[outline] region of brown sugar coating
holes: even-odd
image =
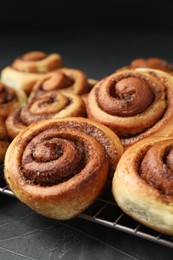
[[[152,229],[166,234],[173,235],[173,161],[173,137],[157,136],[151,136],[136,143],[127,149],[122,156],[119,162],[114,175],[112,189],[113,195],[119,207],[128,215],[140,223]]]
[[[73,134],[68,133],[68,131],[66,135],[57,134],[56,137],[49,139],[53,134],[54,128],[52,132],[52,130],[38,137],[39,138],[35,137],[27,146],[23,154],[22,159],[21,166],[21,170],[25,178],[31,183],[42,186],[47,186],[54,185],[66,181],[73,176],[78,173],[84,168],[86,163],[92,158],[94,158],[93,151],[91,151],[91,144],[82,138],[73,136]],[[84,141],[86,143],[84,146]]]
[[[118,137],[109,129],[86,118],[66,117],[67,118],[43,120],[33,124],[28,127],[17,136],[10,145],[5,160],[5,178],[10,188],[19,199],[37,212],[48,217],[64,220],[69,219],[78,215],[91,205],[103,191],[107,183],[109,176],[111,170],[115,168],[123,152],[123,147]]]
[[[43,185],[53,185],[65,180],[69,175],[71,177],[85,166],[88,161],[93,159],[97,153],[97,149],[94,149],[90,142],[94,139],[95,139],[103,146],[108,158],[110,168],[114,168],[119,159],[119,150],[115,149],[115,145],[106,133],[92,124],[88,123],[89,121],[81,118],[68,120],[65,120],[52,122],[47,126],[42,125],[41,134],[31,133],[32,139],[25,148],[22,158],[21,169],[26,179],[36,184]],[[86,140],[91,137],[91,141]]]
[[[137,68],[139,69],[128,70],[116,72],[99,81],[89,93],[86,108],[87,106],[87,114],[89,118],[105,125],[114,131],[120,138],[125,148],[130,146],[140,140],[151,135],[158,135],[163,134],[168,136],[172,135],[171,127],[172,123],[173,103],[173,80],[171,75],[163,71],[151,69]]]
[[[151,104],[154,98],[154,94],[153,94],[152,90],[147,82],[141,79],[132,77],[128,77],[117,82],[112,79],[112,83],[111,81],[109,86],[109,84],[104,88],[98,88],[97,91],[97,96],[99,104],[100,107],[105,111],[110,114],[120,116],[131,116],[136,114],[141,113],[147,109]]]
[[[143,159],[140,168],[140,174],[142,178],[157,189],[162,193],[166,195],[173,195],[173,144],[171,144],[165,145],[165,142],[158,142],[160,143],[156,144],[148,150]]]
[[[60,92],[54,91],[49,91],[37,97],[31,99],[22,107],[16,110],[7,117],[6,123],[7,129],[9,134],[12,139],[20,132],[28,126],[33,123],[45,119],[56,118],[60,118],[70,116],[81,116],[86,117],[86,110],[84,102],[80,96],[73,94],[64,94]]]
[[[89,79],[87,77],[83,72],[83,71],[75,69],[69,68],[62,68],[53,72],[47,73],[43,78],[36,82],[31,93],[31,98],[36,96],[41,95],[49,91],[61,91],[64,93],[72,93],[77,95],[81,95],[89,92],[92,86],[95,82],[93,81],[94,83]]]
[[[54,75],[46,80],[44,81],[42,81],[42,90],[46,92],[47,91],[59,89],[66,88],[73,84],[74,82],[74,80],[66,75],[66,74],[61,71],[57,71],[57,73],[54,73]]]

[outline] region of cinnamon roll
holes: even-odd
[[[5,85],[0,81],[0,118],[5,120],[11,112],[15,111],[18,108],[22,106],[27,102],[27,98],[25,94],[22,90],[18,91],[15,90]]]
[[[88,79],[86,75],[80,70],[69,68],[62,68],[50,73],[46,74],[43,78],[36,82],[36,83],[33,88],[31,93],[30,98],[37,96],[39,96],[45,93],[52,91],[60,91],[64,93],[70,93],[78,95],[81,95],[89,92],[94,85],[95,85],[97,81],[93,79]]]
[[[120,157],[121,157],[123,150],[120,140],[111,130],[86,118],[82,118],[68,117],[69,118],[43,120],[33,124],[28,127],[17,136],[11,143],[7,151],[5,159],[4,168],[5,179],[9,187],[13,191],[17,198],[37,212],[48,217],[63,220],[69,219],[78,215],[91,205],[102,192],[106,184],[110,169],[115,168]]]
[[[161,70],[171,74],[173,74],[173,64],[172,64],[165,60],[157,57],[152,57],[150,58],[139,58],[132,60],[130,64],[121,68],[117,69],[116,72],[128,69],[144,68],[148,68]]]
[[[22,89],[23,90],[28,94],[30,93],[35,82],[43,76],[44,74],[59,68],[63,66],[63,63],[61,55],[57,53],[53,54],[47,54],[43,52],[35,51],[27,53],[20,57],[15,59],[13,63],[9,66],[5,67],[1,72],[1,79],[3,83],[18,90]]]
[[[135,144],[125,151],[120,160],[117,167],[113,178],[112,187],[113,195],[118,205],[125,213],[146,226],[162,233],[173,235],[173,137],[154,137],[154,136],[142,140]]]
[[[125,148],[127,148],[141,139],[154,135],[172,136],[173,134],[172,128],[173,122],[173,77],[168,73],[158,70],[141,68],[141,69],[128,70],[111,74],[96,84],[89,94],[87,105],[87,114],[89,118],[105,125],[114,131],[120,138]]]
[[[8,116],[6,121],[6,125],[9,135],[12,139],[24,129],[28,126],[33,123],[44,119],[55,118],[60,118],[70,116],[76,117],[81,116],[86,117],[86,111],[85,104],[81,97],[77,95],[73,94],[64,94],[60,92],[55,91],[51,91],[34,98],[29,100],[26,105],[16,110]]]

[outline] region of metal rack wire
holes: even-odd
[[[85,219],[85,220],[97,223],[101,225],[104,225],[113,229],[128,233],[135,236],[157,243],[173,248],[173,237],[171,236],[165,235],[150,229],[135,221],[131,218],[122,212],[115,202],[111,194],[105,194],[105,195],[98,199],[97,200],[93,205],[82,214],[78,217]],[[6,194],[6,195],[14,197],[14,195],[12,191],[10,191],[6,185],[5,181],[3,177],[2,171],[1,170],[0,177],[0,193]],[[1,165],[0,168],[2,169]]]

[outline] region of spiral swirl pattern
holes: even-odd
[[[113,184],[112,189],[114,197],[121,209],[138,221],[151,228],[166,234],[173,234],[173,137],[159,137],[153,136],[144,139],[138,142],[125,151],[119,162],[113,178]]]
[[[34,85],[33,90],[31,94],[31,96],[36,96],[40,95],[49,91],[55,91],[60,90],[64,92],[62,93],[71,93],[79,95],[89,92],[90,88],[91,88],[89,79],[87,77],[81,70],[74,69],[68,68],[62,68],[50,73],[49,73]]]
[[[35,83],[42,78],[45,74],[60,68],[63,66],[63,61],[61,55],[57,53],[51,54],[47,54],[43,52],[35,51],[24,54],[20,57],[16,58],[10,65],[5,67],[1,72],[1,79],[4,84],[13,88],[17,90],[17,91],[22,90],[28,95],[26,96],[30,95],[30,93]]]
[[[32,207],[36,207],[36,201],[32,202],[27,199],[28,193],[30,198],[34,196],[36,200],[41,198],[41,203],[45,203],[53,198],[58,207],[61,202],[69,205],[66,209],[66,214],[71,214],[68,208],[76,215],[77,211],[81,212],[85,208],[93,202],[103,189],[107,181],[110,168],[115,168],[118,161],[122,153],[122,146],[120,141],[116,135],[110,130],[87,119],[81,118],[65,118],[63,119],[54,119],[42,121],[32,125],[25,130],[14,139],[9,148],[5,164],[6,179],[16,196],[23,200]],[[10,154],[13,154],[13,159],[9,161]],[[45,214],[55,214],[50,212]],[[60,215],[64,213],[56,212]]]
[[[172,121],[173,105],[173,79],[168,73],[157,70],[145,69],[138,69],[134,70],[130,70],[123,72],[115,73],[102,80],[97,84],[95,86],[89,94],[87,104],[87,111],[88,117],[109,127],[120,137],[125,147],[127,147],[149,135],[165,133],[168,135],[171,134],[170,127]]]
[[[70,116],[86,116],[85,106],[84,102],[81,97],[73,94],[64,94],[60,92],[54,91],[49,92],[41,95],[36,98],[32,98],[26,105],[21,108],[10,114],[6,121],[6,125],[10,136],[13,138],[22,130],[26,127],[35,122],[46,119],[53,118],[58,118]]]
[[[30,183],[38,184],[42,186],[47,185],[54,185],[61,182],[67,180],[80,171],[91,159],[96,162],[93,164],[98,164],[98,161],[103,160],[100,158],[104,158],[104,151],[97,143],[95,148],[93,145],[93,139],[91,142],[90,138],[86,137],[83,135],[76,133],[76,136],[66,129],[66,135],[60,134],[54,134],[55,129],[51,129],[33,139],[32,140],[25,149],[22,158],[21,169],[26,179],[32,182]],[[97,156],[95,156],[95,150],[99,151],[98,152]]]
[[[161,142],[157,143],[150,148],[146,153],[141,163],[140,170],[140,174],[143,179],[148,183],[160,191],[162,194],[167,195],[173,196],[173,145],[172,138],[171,140],[159,141]]]

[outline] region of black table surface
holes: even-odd
[[[173,249],[126,233],[121,231],[114,230],[108,227],[79,218],[80,217],[67,221],[56,221],[42,216],[34,212],[15,198],[0,193],[0,259],[7,260],[14,259],[12,260],[28,259],[32,260],[63,259],[67,260],[78,259],[111,259],[173,259]],[[2,33],[0,43],[0,63],[1,69],[11,63],[15,57],[20,55],[28,51],[39,50],[50,53],[57,52],[61,54],[63,58],[65,66],[79,69],[85,72],[87,76],[91,78],[100,79],[113,72],[118,68],[128,64],[132,59],[140,57],[159,57],[165,59],[170,62],[173,62],[172,46],[173,46],[173,34],[161,32],[119,32],[98,30],[96,31],[59,33],[58,31],[50,32],[7,33]]]

